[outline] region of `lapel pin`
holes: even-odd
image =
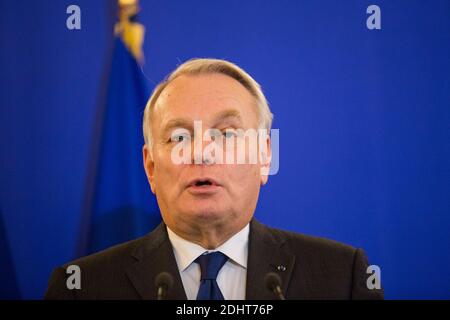
[[[284,272],[286,269],[287,268],[283,265],[278,265],[277,268],[278,271]]]

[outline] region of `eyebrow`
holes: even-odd
[[[225,121],[223,120],[234,119],[241,123],[242,121],[242,119],[238,110],[234,109],[228,109],[218,113],[214,118],[214,122],[215,124]]]
[[[168,133],[172,132],[174,129],[179,128],[185,128],[191,130],[189,131],[193,131],[193,121],[185,118],[175,118],[177,119],[172,119],[167,122],[163,129],[163,136],[164,136]]]
[[[193,120],[185,118],[176,118],[170,120],[164,125],[163,132],[163,137],[167,134],[177,128],[185,128],[193,132]],[[236,119],[240,123],[243,121],[238,110],[234,109],[228,109],[220,112],[213,118],[213,122],[215,125],[229,119]]]

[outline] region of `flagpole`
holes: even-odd
[[[125,45],[130,51],[137,61],[142,65],[144,62],[144,57],[142,47],[144,39],[145,31],[145,27],[141,24],[133,20],[137,15],[140,11],[139,0],[118,0],[118,6],[119,10],[118,14],[119,20],[116,24],[114,30],[115,35],[121,37],[121,38]]]

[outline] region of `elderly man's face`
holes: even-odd
[[[202,131],[214,128],[224,132],[228,129],[258,129],[257,110],[254,97],[238,82],[230,77],[220,74],[208,74],[206,75],[184,75],[177,78],[164,89],[155,106],[152,119],[153,151],[149,152],[148,147],[144,145],[144,164],[152,190],[156,195],[164,221],[172,230],[181,232],[207,226],[224,226],[235,231],[239,230],[249,222],[255,210],[261,184],[267,182],[267,176],[261,175],[261,163],[253,164],[194,164],[194,121],[202,121]],[[192,164],[176,164],[173,160],[173,148],[182,140],[178,136],[174,142],[173,131],[180,128],[189,131],[192,137]],[[210,142],[203,141],[198,147],[203,150]],[[205,186],[195,182],[208,181]]]

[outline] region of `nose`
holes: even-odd
[[[215,146],[211,146],[214,151],[214,156],[212,153],[210,148],[206,149],[211,143],[215,144],[215,138],[211,138],[211,134],[208,129],[205,132],[201,131],[196,131],[200,134],[195,135],[194,133],[193,149],[192,151],[193,163],[199,165],[211,165],[216,163],[215,157],[220,156],[216,154],[219,149]],[[203,137],[206,137],[208,141],[204,141]]]

